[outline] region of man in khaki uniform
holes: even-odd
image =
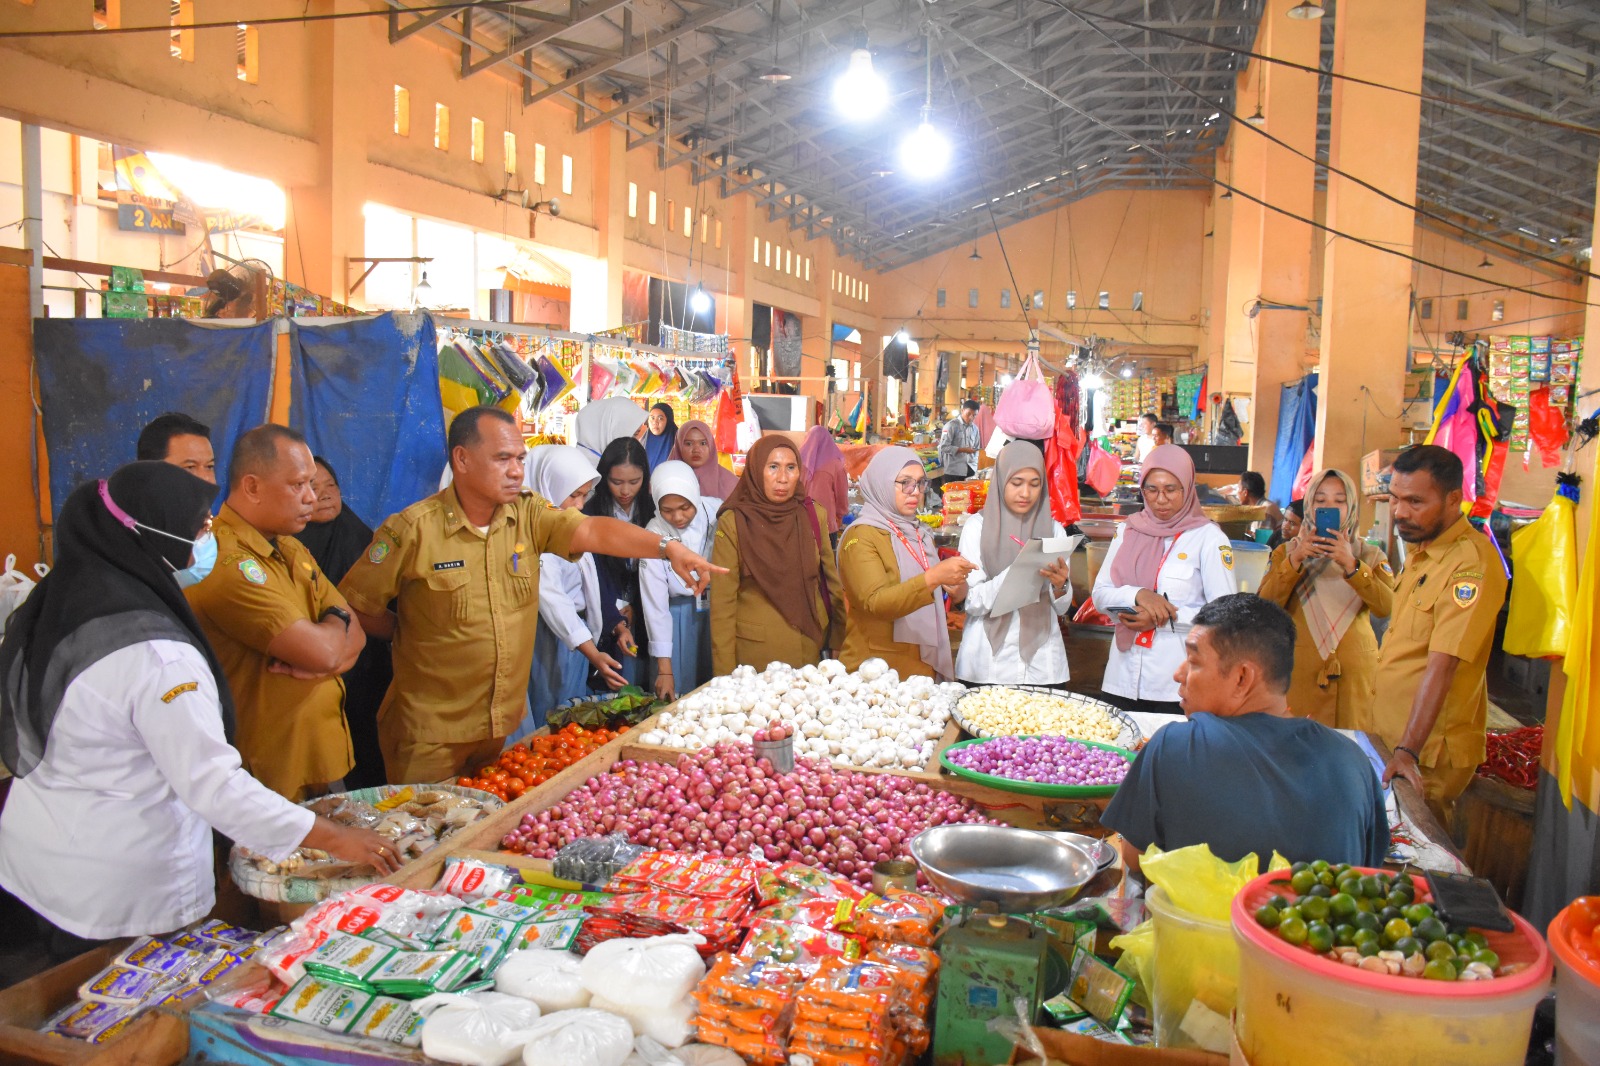
[[[364,557],[348,573],[340,586],[369,635],[394,641],[394,681],[379,711],[379,739],[389,780],[394,783],[434,782],[454,777],[496,757],[525,714],[539,599],[539,556],[546,551],[572,560],[589,551],[635,558],[666,558],[690,587],[702,592],[714,568],[684,545],[628,523],[559,508],[523,489],[525,448],[515,420],[501,409],[476,406],[455,417],[449,429],[452,484],[384,521]]]
[[[1385,783],[1398,774],[1419,788],[1446,826],[1456,800],[1485,756],[1486,672],[1499,612],[1507,593],[1507,577],[1495,547],[1461,513],[1463,468],[1455,454],[1438,446],[1420,446],[1403,451],[1395,461],[1390,493],[1397,533],[1412,546],[1394,594],[1394,610],[1381,649],[1376,684],[1377,695],[1369,715],[1357,727],[1378,734],[1394,752],[1383,774]]]
[[[230,460],[228,498],[212,526],[218,549],[217,565],[205,579],[186,590],[188,600],[215,651],[234,696],[238,718],[236,743],[246,769],[266,786],[291,800],[326,791],[353,767],[353,752],[344,713],[344,687],[339,675],[349,669],[365,645],[365,633],[352,620],[345,600],[293,534],[303,529],[316,503],[310,484],[315,469],[311,453],[301,435],[280,425],[262,425],[241,436]]]

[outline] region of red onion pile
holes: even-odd
[[[947,759],[963,768],[1012,780],[1056,785],[1103,786],[1120,784],[1126,776],[1129,764],[1127,758],[1118,753],[1087,745],[1075,739],[1059,736],[1038,737],[1000,737],[958,748],[947,753]]]
[[[633,843],[663,850],[730,856],[755,855],[774,862],[798,861],[868,884],[873,864],[882,860],[909,857],[909,841],[925,827],[956,823],[999,824],[982,816],[970,801],[897,775],[837,771],[818,761],[797,756],[793,773],[780,774],[746,743],[724,742],[669,763],[621,761],[610,772],[592,778],[551,809],[524,817],[519,827],[502,839],[502,849],[537,857],[552,858],[561,847],[581,837],[621,832]]]

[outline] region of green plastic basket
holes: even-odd
[[[956,775],[998,790],[1021,794],[1055,798],[1100,798],[1112,796],[1121,785],[1065,785],[1023,781],[975,771],[951,761],[950,755],[963,748],[988,743],[995,738],[977,738],[952,745],[940,754],[940,761],[945,769]],[[1123,756],[1131,762],[1138,756],[1129,750],[1113,745],[1075,738],[1066,738],[1090,747],[1113,752]],[[1041,737],[1025,736],[1011,739],[1044,739]]]

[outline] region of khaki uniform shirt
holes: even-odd
[[[344,710],[345,688],[339,677],[307,681],[268,671],[270,642],[300,619],[316,622],[329,605],[347,609],[346,600],[324,575],[307,548],[290,535],[271,541],[225,503],[213,524],[219,554],[214,568],[206,578],[185,593],[224,671],[237,708],[236,744],[246,769],[270,789],[292,800],[307,785],[320,785],[342,779],[355,762]]]
[[[559,510],[530,492],[497,509],[485,534],[468,522],[453,485],[385,520],[368,550],[345,576],[340,589],[357,610],[381,616],[395,599],[398,622],[393,641],[394,680],[379,712],[379,733],[434,743],[473,743],[511,735],[524,716],[538,615],[540,554],[548,552],[572,560],[571,535],[587,516],[577,510]]]
[[[845,629],[844,598],[835,558],[826,539],[819,544],[820,584],[826,582],[828,595],[825,599],[820,588],[812,603],[813,615],[822,625],[827,640],[820,646],[794,626],[763,593],[755,579],[744,572],[741,564],[736,516],[730,511],[718,516],[712,548],[711,563],[728,569],[728,574],[713,574],[709,589],[712,665],[714,675],[728,674],[739,665],[749,665],[759,671],[778,661],[798,667],[818,662],[827,645],[837,647]],[[820,505],[813,503],[819,530],[827,529],[827,515]]]
[[[839,657],[848,670],[856,670],[867,658],[881,658],[902,677],[934,675],[933,668],[922,660],[920,646],[895,641],[894,621],[932,603],[938,590],[929,587],[920,573],[908,580],[901,580],[892,534],[878,527],[850,526],[839,541],[839,569],[846,596],[846,634]]]
[[[1431,652],[1443,652],[1461,660],[1433,730],[1421,747],[1419,763],[1424,767],[1476,767],[1484,759],[1487,704],[1486,674],[1499,612],[1507,594],[1507,579],[1496,548],[1463,517],[1451,525],[1435,540],[1412,551],[1395,590],[1393,615],[1380,652],[1375,701],[1359,728],[1378,734],[1391,748],[1401,740]]]

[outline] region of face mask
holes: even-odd
[[[117,521],[132,531],[145,531],[189,544],[196,564],[187,570],[198,570],[203,561],[205,570],[188,585],[196,582],[208,574],[216,559],[216,545],[209,529],[203,531],[194,541],[139,522],[117,505],[110,495],[107,480],[101,479],[98,483],[99,494],[107,509]],[[163,559],[178,579],[180,586],[186,585],[181,576],[188,571],[178,571],[171,562]],[[202,540],[210,542],[209,549],[202,549]],[[202,559],[202,551],[209,551],[209,559]]]
[[[194,541],[193,564],[184,570],[176,572],[175,577],[179,586],[185,588],[199,583],[211,572],[216,562],[218,551],[215,536],[207,529]]]

